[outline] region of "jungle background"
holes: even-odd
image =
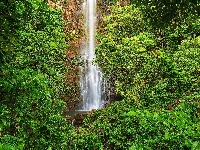
[[[153,149],[191,149],[196,150],[200,149],[200,128],[199,124],[200,110],[200,6],[199,0],[125,0],[97,0],[98,21],[96,56],[95,63],[99,65],[104,74],[104,79],[113,78],[115,94],[121,97],[120,101],[113,100],[110,105],[104,108],[90,112],[78,128],[67,122],[63,114],[64,110],[70,109],[79,102],[78,78],[79,54],[79,48],[83,39],[82,18],[80,11],[82,1],[69,0],[63,1],[29,0],[0,0],[0,62],[1,66],[0,75],[0,93],[0,150],[45,149],[70,149],[86,149],[90,150],[99,149],[128,149],[132,150]]]

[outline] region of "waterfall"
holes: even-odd
[[[81,109],[84,110],[88,110],[97,109],[103,107],[103,102],[104,102],[103,98],[102,89],[102,73],[98,67],[94,65],[93,64],[92,62],[95,58],[95,40],[96,20],[96,0],[86,0],[83,4],[83,8],[85,19],[86,38],[86,42],[85,40],[82,50],[81,48],[81,53],[84,64],[83,66],[80,66],[80,88],[81,92],[82,104]]]

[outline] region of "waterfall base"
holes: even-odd
[[[78,127],[82,125],[83,121],[89,113],[90,113],[94,110],[91,111],[87,110],[75,110],[73,111],[67,111],[63,113],[65,114],[63,114],[67,121],[68,122],[73,125],[73,126]]]

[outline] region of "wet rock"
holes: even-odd
[[[68,123],[72,124],[73,126],[78,127],[82,125],[83,121],[87,116],[88,114],[94,111],[94,110],[90,111],[66,111],[64,114],[65,117]]]

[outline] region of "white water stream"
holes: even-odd
[[[96,0],[86,0],[83,4],[83,10],[85,19],[86,39],[86,40],[81,51],[83,58],[84,65],[80,67],[80,79],[81,97],[83,101],[82,104],[81,109],[84,110],[88,110],[97,109],[103,107],[104,99],[103,101],[102,92],[102,73],[97,66],[93,65],[92,61],[95,59],[95,41],[96,21]]]

